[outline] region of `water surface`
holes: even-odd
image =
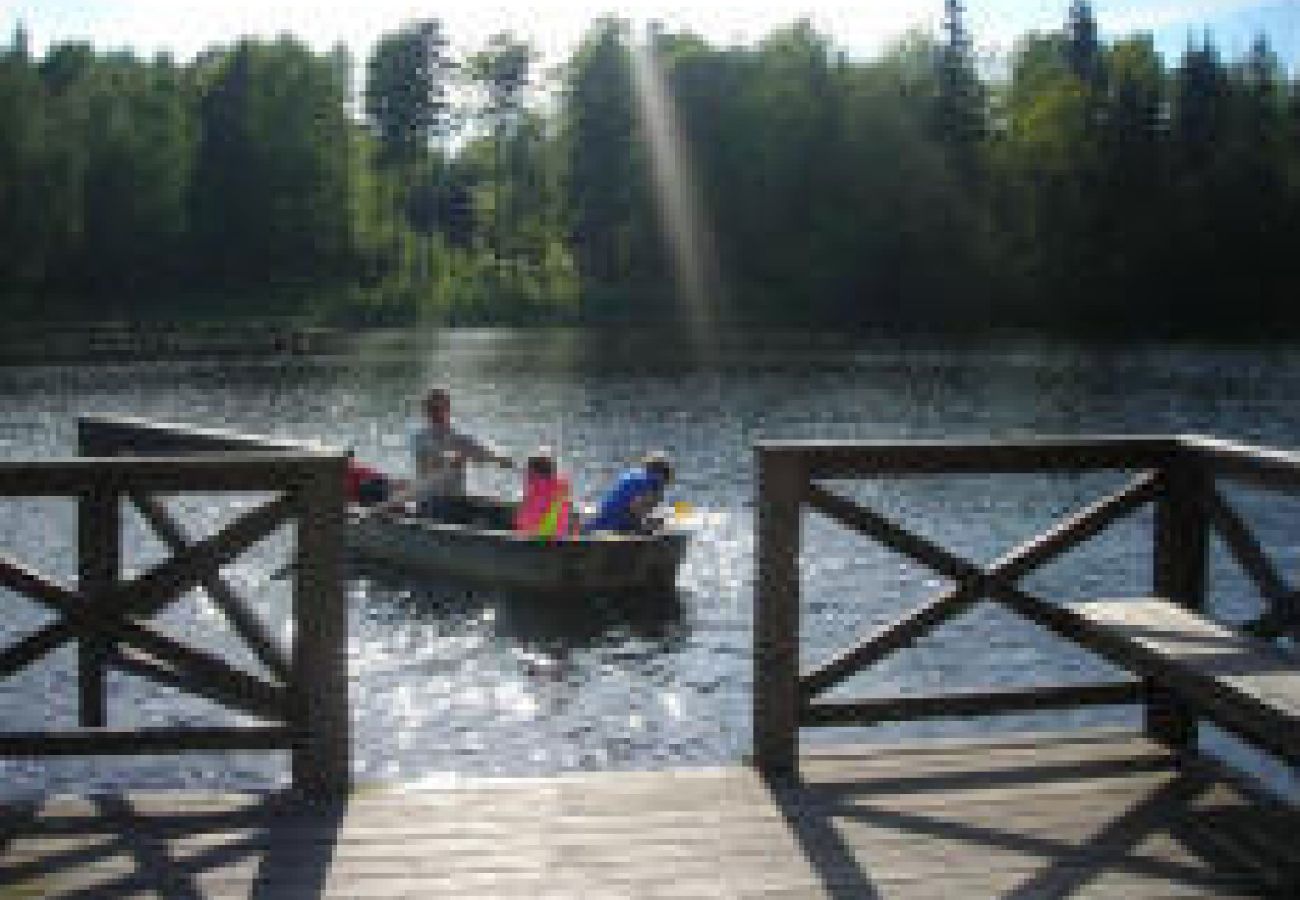
[[[346,356],[291,361],[166,363],[0,368],[0,457],[44,457],[74,453],[76,416],[84,412],[120,413],[354,446],[364,461],[401,472],[407,467],[406,434],[424,385],[447,384],[459,423],[520,456],[538,444],[552,444],[587,499],[637,453],[656,446],[674,454],[681,476],[672,493],[703,511],[676,595],[641,604],[587,596],[549,604],[370,573],[349,581],[355,773],[359,779],[438,784],[461,775],[538,774],[577,769],[666,767],[735,761],[748,751],[753,539],[752,443],[759,438],[978,438],[1044,434],[1205,432],[1286,447],[1300,445],[1300,358],[1293,347],[1141,343],[1119,347],[1015,338],[981,342],[776,334],[746,335],[711,347],[655,335],[566,332],[462,331],[422,337],[365,336]],[[985,561],[1123,482],[1122,475],[929,479],[840,486],[960,552]],[[838,689],[841,696],[1088,681],[1115,674],[1095,659],[985,605]],[[811,517],[806,518],[804,656],[810,664],[945,587],[942,579]],[[287,772],[280,754],[0,762],[0,795],[118,786],[257,786],[279,783]],[[1143,593],[1150,583],[1149,520],[1140,515],[1032,577],[1030,587],[1054,598]],[[75,725],[75,659],[67,649],[0,685],[0,723],[10,731]],[[71,582],[75,516],[69,501],[5,501],[10,514],[0,519],[0,550]],[[826,736],[892,740],[1013,728],[1052,729],[1135,722],[1131,710],[1087,711],[894,725]],[[111,679],[110,723],[121,726],[229,721],[222,711],[124,676]],[[284,629],[288,587],[273,578],[289,542],[279,535],[227,570],[229,581],[251,592],[275,628]],[[1297,570],[1296,502],[1236,491],[1236,498],[1284,571]],[[197,593],[165,615],[167,626],[244,664],[255,665]],[[1213,584],[1216,616],[1239,622],[1259,609],[1242,576],[1216,548]],[[45,613],[1,591],[0,635],[7,643],[46,622]],[[238,510],[219,498],[192,496],[179,505],[196,532],[210,531]],[[128,568],[134,571],[164,557],[139,522],[128,519]],[[485,470],[471,477],[479,490],[514,492],[517,475]]]

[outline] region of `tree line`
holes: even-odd
[[[666,86],[692,170],[717,282],[706,301],[713,321],[903,328],[1031,327],[1078,331],[1278,332],[1300,324],[1292,249],[1300,244],[1300,81],[1289,78],[1262,34],[1241,58],[1226,60],[1206,33],[1168,63],[1144,33],[1104,43],[1087,0],[1070,0],[1060,30],[1023,36],[1001,72],[977,65],[960,0],[946,0],[939,34],[911,33],[874,60],[853,59],[804,21],[775,31],[754,46],[717,47],[692,34],[599,19],[559,69],[543,73],[530,46],[507,33],[457,57],[439,21],[410,22],[382,36],[360,68],[345,46],[317,53],[290,36],[211,48],[187,63],[64,43],[35,58],[20,28],[0,59],[0,287],[12,318],[197,318],[288,313],[345,323],[694,321],[676,287],[671,218],[657,194],[648,119],[635,56],[648,58]]]

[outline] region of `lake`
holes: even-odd
[[[709,765],[739,760],[749,749],[753,517],[752,443],[759,438],[965,438],[1195,431],[1288,448],[1300,443],[1300,356],[1295,345],[1091,344],[1013,336],[981,341],[753,332],[706,342],[649,333],[483,330],[411,335],[363,334],[346,354],[296,360],[0,367],[0,457],[18,459],[74,454],[76,417],[83,412],[117,413],[353,446],[364,462],[401,472],[407,468],[406,438],[425,385],[448,385],[458,423],[519,457],[540,443],[554,446],[581,496],[590,500],[624,463],[649,447],[670,451],[680,475],[669,496],[697,507],[702,522],[683,569],[677,596],[646,605],[584,596],[548,604],[370,573],[349,580],[356,779],[437,786],[467,775],[535,775],[567,770]],[[985,561],[1122,483],[1123,475],[869,481],[843,488],[959,551]],[[1107,666],[986,604],[838,689],[843,697],[1099,680]],[[942,579],[809,516],[804,568],[804,658],[814,662],[946,586]],[[0,761],[0,797],[116,787],[259,787],[283,782],[288,768],[282,754]],[[1053,598],[1133,594],[1150,584],[1149,517],[1138,515],[1033,576],[1028,585]],[[10,731],[75,725],[75,659],[67,648],[0,685],[0,727]],[[76,517],[70,501],[9,501],[0,525],[0,551],[71,581]],[[1009,729],[1050,730],[1137,722],[1132,710],[1094,710],[825,730],[807,739],[901,740]],[[122,676],[110,676],[109,722],[118,726],[229,721],[204,703]],[[1281,568],[1294,576],[1300,562],[1296,501],[1235,490],[1231,493]],[[252,592],[273,626],[283,632],[288,586],[275,578],[288,542],[276,537],[227,570],[229,581]],[[196,594],[165,614],[168,626],[245,661],[218,615]],[[1211,580],[1215,614],[1229,622],[1249,618],[1259,605],[1243,576],[1216,546]],[[1,591],[0,642],[7,643],[47,621],[43,611]],[[193,496],[177,506],[196,530],[211,530],[235,513],[228,502]],[[129,519],[127,566],[134,571],[164,557],[138,520]],[[517,493],[518,475],[493,470],[472,473],[472,487]],[[1254,759],[1247,762],[1284,790],[1296,790],[1288,774]]]

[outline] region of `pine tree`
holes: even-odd
[[[1189,43],[1176,74],[1172,121],[1172,134],[1179,158],[1185,167],[1193,172],[1207,165],[1220,145],[1226,123],[1227,91],[1227,73],[1217,50],[1207,34],[1198,48]]]
[[[30,35],[24,23],[20,21],[15,27],[9,52],[12,57],[24,62],[30,62]]]
[[[1290,157],[1295,160],[1297,167],[1300,168],[1300,78],[1296,78],[1290,85],[1287,95],[1285,132],[1287,144],[1287,150]],[[1300,186],[1300,177],[1296,182]]]
[[[1085,84],[1095,89],[1103,88],[1104,76],[1102,49],[1098,34],[1098,28],[1090,3],[1086,0],[1071,0],[1066,29],[1067,42],[1065,47],[1066,63],[1071,72]]]
[[[564,118],[569,194],[567,204],[572,216],[572,239],[581,273],[592,284],[603,286],[627,284],[635,279],[632,222],[637,219],[639,187],[646,183],[643,157],[639,154],[635,96],[633,92],[626,22],[608,18],[597,21],[580,44],[570,64]]]
[[[387,162],[410,162],[421,157],[433,141],[446,135],[451,128],[448,86],[453,65],[447,53],[448,41],[439,20],[431,19],[410,24],[380,37],[368,62],[365,95],[365,112],[376,130]]]
[[[1251,140],[1260,145],[1266,144],[1281,134],[1284,111],[1282,100],[1283,85],[1279,60],[1271,48],[1265,35],[1258,34],[1240,67],[1240,79],[1243,87],[1242,108],[1245,130]]]
[[[962,174],[970,177],[974,172],[977,147],[986,134],[986,119],[983,87],[980,82],[974,64],[971,39],[964,20],[965,9],[962,0],[945,0],[945,11],[941,27],[943,39],[938,49],[938,75],[937,128],[940,139],[948,145]]]
[[[505,221],[509,218],[505,211],[508,195],[503,189],[514,173],[506,174],[504,160],[510,143],[518,134],[520,120],[524,110],[525,95],[530,83],[532,66],[536,55],[530,46],[507,32],[491,36],[487,48],[470,59],[468,69],[482,86],[487,99],[481,115],[491,131],[493,143],[493,213],[492,246],[498,257],[502,256],[506,240]]]

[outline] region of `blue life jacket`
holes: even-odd
[[[631,512],[631,504],[639,497],[660,491],[663,487],[663,479],[641,467],[636,467],[623,472],[613,486],[603,497],[595,516],[584,523],[583,532],[604,531],[635,532],[642,524],[634,518]]]

